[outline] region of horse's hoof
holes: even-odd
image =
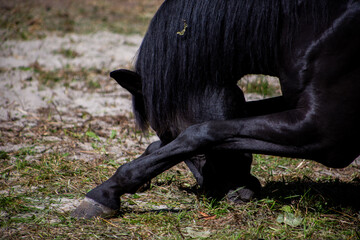
[[[245,203],[251,201],[261,190],[261,185],[258,179],[255,177],[251,175],[247,181],[247,182],[246,186],[231,190],[227,193],[226,198],[230,201],[239,204]]]
[[[231,190],[227,193],[226,197],[228,201],[238,204],[242,204],[248,202],[254,198],[255,193],[253,190],[246,188],[240,188],[235,190]]]
[[[118,210],[115,210],[107,207],[89,198],[85,197],[85,198],[80,204],[71,214],[71,216],[75,218],[79,218],[90,219],[95,217],[108,218],[115,216],[118,212]]]

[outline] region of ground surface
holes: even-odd
[[[301,159],[288,159],[262,155],[254,155],[253,174],[259,178],[263,186],[262,194],[252,202],[242,205],[233,205],[225,200],[219,201],[208,199],[198,193],[195,181],[183,163],[154,178],[148,191],[131,195],[125,195],[122,199],[122,211],[119,217],[110,219],[78,220],[70,218],[70,213],[88,191],[112,175],[118,166],[139,156],[156,136],[151,132],[145,136],[136,130],[132,116],[130,95],[108,76],[111,70],[130,67],[150,18],[161,1],[80,1],[78,5],[66,0],[60,5],[38,0],[26,3],[29,10],[25,12],[22,1],[1,1],[0,92],[0,238],[5,239],[71,239],[119,238],[124,239],[295,239],[360,239],[360,177],[359,164],[355,163],[344,169],[330,169],[316,163]],[[247,93],[248,100],[281,94],[275,80],[262,76],[251,76],[241,80],[240,84]]]

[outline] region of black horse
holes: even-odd
[[[226,196],[235,201],[248,201],[260,187],[258,180],[250,174],[251,152],[314,160],[330,167],[338,168],[347,167],[360,153],[360,31],[360,1],[352,0],[166,0],[153,18],[139,51],[134,71],[120,70],[112,72],[111,76],[132,93],[134,110],[137,122],[145,130],[149,124],[157,133],[161,141],[151,144],[143,155],[137,159],[121,166],[111,178],[88,193],[85,199],[72,215],[85,218],[110,215],[120,208],[120,196],[125,193],[132,193],[152,178],[182,161],[186,162],[201,186],[215,196]],[[252,102],[245,102],[242,91],[237,87],[237,81],[246,74],[265,74],[279,77],[283,96]]]

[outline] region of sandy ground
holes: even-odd
[[[121,67],[127,66],[131,63],[142,40],[141,36],[126,36],[105,32],[100,32],[95,34],[85,35],[70,34],[63,37],[51,36],[41,40],[21,41],[7,41],[1,46],[0,57],[0,68],[4,70],[0,73],[0,120],[6,120],[14,116],[18,116],[28,112],[36,112],[37,109],[47,107],[50,100],[56,103],[59,110],[64,110],[70,106],[75,108],[80,106],[93,115],[98,115],[122,113],[131,111],[131,103],[126,91],[119,87],[115,90],[117,95],[124,95],[125,97],[116,97],[113,92],[108,94],[104,93],[90,93],[82,91],[78,91],[60,86],[53,88],[43,88],[39,91],[39,84],[32,71],[21,70],[30,67],[35,63],[39,64],[43,68],[50,71],[70,66],[74,68],[84,68],[109,69],[114,70]],[[79,54],[74,58],[68,58],[56,52],[62,49],[70,49]],[[101,76],[110,80],[108,76]]]
[[[108,32],[98,32],[93,34],[85,35],[69,34],[62,37],[54,35],[48,35],[45,39],[24,41],[7,41],[3,43],[0,58],[0,68],[11,68],[15,67],[28,66],[36,61],[47,69],[51,70],[61,68],[67,65],[88,68],[94,67],[111,69],[128,64],[134,57],[137,50],[143,38],[138,35],[127,36]],[[76,51],[80,55],[73,59],[68,59],[54,52],[61,49],[70,49]]]

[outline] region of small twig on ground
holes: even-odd
[[[357,221],[358,219],[345,213],[338,211],[332,208],[329,209],[340,214],[344,216],[349,217],[349,218],[354,220]]]
[[[121,228],[119,226],[114,224],[107,220],[103,218],[98,217],[100,218],[99,219],[114,227],[119,228]]]
[[[52,101],[51,103],[53,106],[55,110],[58,114],[60,118],[61,122],[64,122],[62,118],[62,116],[58,109],[57,108],[56,104]]]
[[[27,115],[31,115],[34,119],[39,120],[41,119],[34,114],[35,113],[28,112],[20,108],[17,108],[15,109],[22,113]]]
[[[96,154],[96,152],[94,151],[89,151],[81,150],[78,152],[82,153],[91,154]]]
[[[294,169],[296,170],[302,167],[302,166],[305,162],[305,160],[304,160]]]
[[[185,238],[181,231],[179,226],[177,225],[176,224],[176,229],[179,233],[182,239],[186,239]]]

